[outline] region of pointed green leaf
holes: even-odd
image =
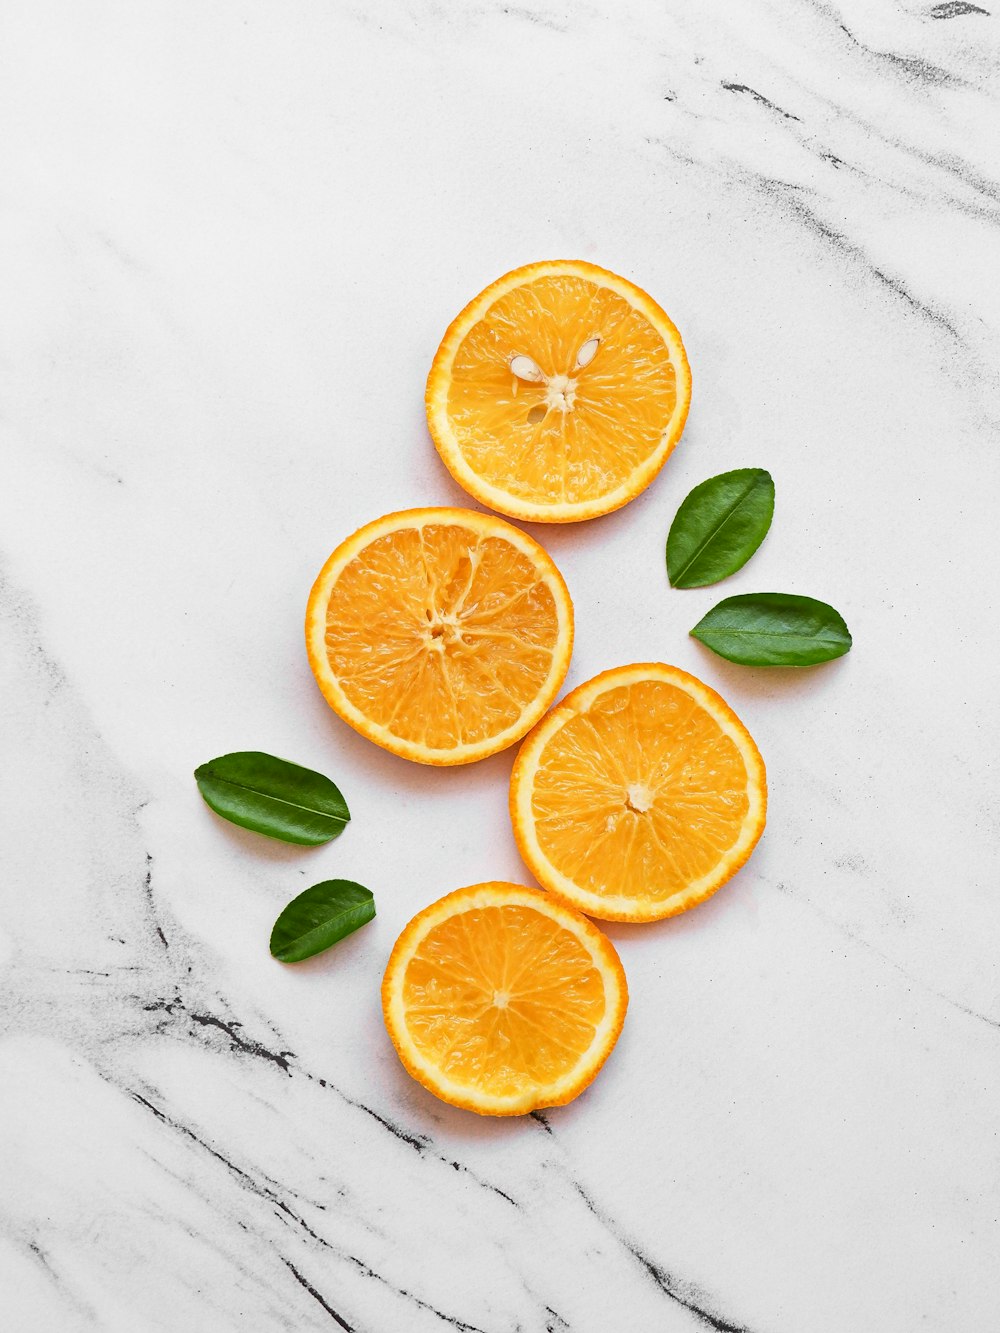
[[[234,752],[220,757],[200,766],[194,773],[201,794],[209,806],[227,820],[250,830],[291,843],[313,845],[325,843],[339,835],[350,818],[348,807],[340,791],[330,779],[316,772],[262,752]]]
[[[755,593],[724,598],[689,633],[719,655],[735,663],[754,666],[807,666],[831,660],[848,652],[852,645],[852,637],[842,617],[831,605],[808,597],[779,593]]]
[[[301,961],[327,949],[374,918],[376,913],[373,895],[369,890],[354,882],[345,880],[330,880],[312,886],[292,900],[283,910],[274,924],[270,940],[270,952],[276,959],[288,963]]]
[[[769,472],[759,468],[745,468],[720,474],[696,486],[681,503],[670,528],[666,551],[668,574],[672,587],[691,588],[717,582],[741,568],[760,546],[771,524],[774,506],[774,484]]]

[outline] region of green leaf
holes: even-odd
[[[227,820],[250,830],[291,843],[313,845],[325,843],[339,835],[350,818],[348,807],[340,791],[332,781],[323,775],[285,760],[260,752],[234,752],[220,757],[200,766],[194,773],[201,794],[209,806]]]
[[[274,925],[270,939],[270,952],[276,959],[288,963],[301,961],[327,949],[373,919],[375,915],[374,897],[370,891],[357,883],[345,880],[329,880],[310,887],[291,901],[280,914]]]
[[[710,610],[690,633],[719,655],[735,663],[754,666],[807,666],[831,660],[848,652],[852,645],[851,635],[840,613],[826,603],[808,597],[779,593],[754,593],[727,598]]]
[[[774,484],[769,472],[759,468],[745,468],[720,474],[699,484],[683,500],[670,527],[666,550],[667,567],[671,586],[678,588],[692,588],[717,582],[741,568],[760,546],[771,524],[774,506]]]

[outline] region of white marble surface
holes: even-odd
[[[697,1333],[992,1333],[1000,1324],[997,1122],[1000,1072],[995,553],[1000,332],[1000,15],[995,0],[932,5],[928,0],[632,0],[367,3],[363,0],[7,0],[0,17],[1,561],[0,1285],[9,1333],[354,1329],[355,1333]],[[387,508],[463,500],[428,443],[421,404],[425,371],[447,320],[482,285],[519,262],[579,255],[633,276],[666,306],[686,336],[696,381],[687,434],[660,478],[637,503],[594,524],[540,534],[567,575],[579,621],[570,685],[618,662],[659,657],[702,674],[744,715],[767,758],[772,795],[768,831],[748,867],[708,905],[660,927],[614,928],[634,997],[623,1039],[598,1082],[570,1108],[499,1124],[450,1110],[408,1080],[379,1021],[378,981],[393,938],[415,909],[448,889],[488,877],[524,878],[504,813],[510,753],[463,771],[430,772],[378,752],[334,719],[312,684],[300,637],[312,575],[341,536]],[[355,816],[342,840],[312,852],[269,843],[223,824],[198,800],[191,769],[235,748],[266,748],[332,774]],[[774,529],[757,557],[722,590],[669,591],[661,551],[674,506],[697,480],[740,464],[768,466],[779,489]],[[721,594],[764,588],[804,592],[836,603],[856,635],[850,657],[800,675],[729,668],[685,635]],[[267,956],[270,922],[294,891],[335,874],[361,879],[377,893],[378,921],[324,957],[288,970]]]

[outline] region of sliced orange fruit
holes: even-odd
[[[305,619],[309,662],[327,702],[352,727],[387,750],[422,763],[444,765],[470,763],[516,742],[542,715],[558,691],[568,667],[573,641],[573,608],[565,583],[550,557],[533,538],[495,516],[454,508],[425,508],[389,514],[360,529],[332,552],[312,587]]]
[[[454,891],[420,912],[404,929],[392,951],[382,985],[383,1012],[389,1034],[407,1071],[444,1102],[486,1115],[514,1115],[571,1101],[594,1079],[620,1035],[627,1005],[627,985],[622,965],[611,942],[586,918],[536,889],[490,881]]]
[[[663,664],[638,664],[607,671],[571,692],[527,737],[515,762],[510,789],[510,808],[515,837],[524,860],[540,883],[555,896],[594,917],[625,921],[648,921],[675,915],[703,901],[725,883],[748,858],[763,831],[767,807],[764,761],[747,729],[718,693],[681,669]]]
[[[683,431],[690,401],[691,375],[683,343],[675,325],[649,295],[628,280],[582,260],[534,263],[508,273],[479,294],[450,325],[434,359],[425,392],[429,429],[442,459],[460,485],[487,506],[514,517],[540,522],[566,522],[594,517],[620,507],[640,493],[657,474]]]

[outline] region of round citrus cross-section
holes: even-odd
[[[585,261],[562,260],[536,263],[511,271],[480,293],[450,325],[434,359],[425,392],[429,430],[441,457],[459,484],[485,505],[518,519],[558,523],[592,518],[620,507],[640,493],[655,478],[683,431],[691,396],[690,368],[680,334],[668,316],[648,294],[628,280]]]
[[[613,944],[584,916],[537,889],[500,882],[488,882],[457,890],[424,909],[404,928],[391,953],[382,986],[383,1013],[390,1038],[409,1073],[443,1101],[485,1115],[508,1116],[569,1102],[589,1085],[607,1059],[622,1030],[628,998],[625,974]]]
[[[468,763],[507,747],[522,737],[549,707],[565,677],[573,645],[573,612],[568,590],[554,562],[534,539],[496,516],[455,508],[425,508],[390,514],[363,527],[334,550],[312,587],[305,619],[308,659],[327,702],[352,727],[387,750],[422,763],[444,765]]]
[[[625,921],[650,921],[675,915],[702,902],[726,882],[747,860],[763,831],[766,809],[766,775],[762,758],[746,727],[717,693],[690,674],[672,666],[654,663],[626,666],[607,671],[571,692],[525,739],[514,765],[510,789],[510,809],[515,837],[524,860],[541,885],[562,900],[596,918]]]

